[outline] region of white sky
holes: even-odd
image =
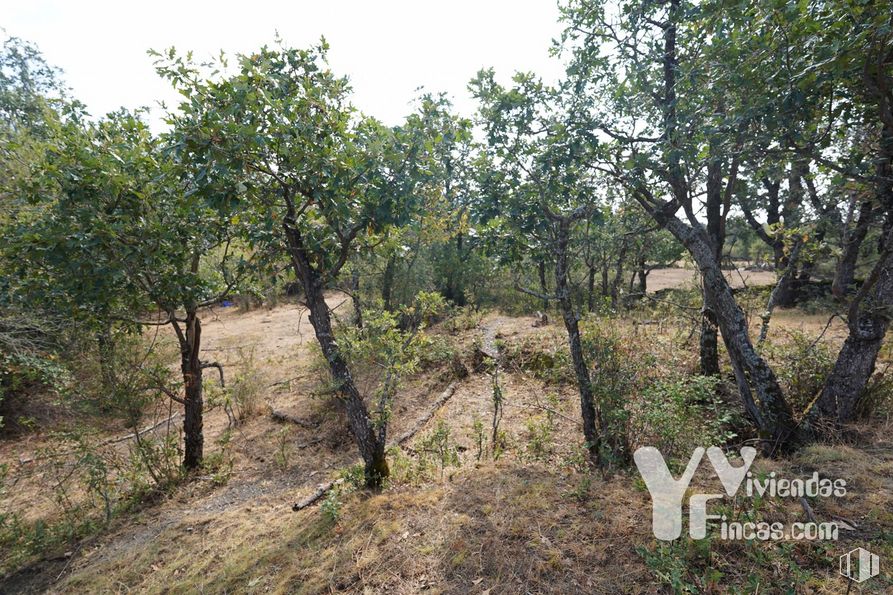
[[[181,51],[194,50],[197,60],[216,56],[221,48],[228,53],[248,52],[272,41],[276,30],[290,46],[306,47],[324,35],[331,45],[329,60],[336,73],[349,76],[354,88],[354,104],[366,113],[396,125],[407,113],[420,85],[430,92],[447,91],[462,114],[472,115],[475,106],[466,89],[467,83],[480,68],[493,66],[504,81],[516,70],[533,70],[552,83],[561,73],[561,65],[548,54],[552,39],[560,35],[556,0],[296,0],[290,2],[269,0],[167,1],[150,2],[87,0],[0,0],[0,25],[9,34],[37,43],[49,62],[63,69],[66,83],[95,116],[122,107],[156,106],[159,99],[175,106],[178,96],[156,75],[146,50],[176,47]],[[155,108],[152,119],[157,126],[160,115]]]

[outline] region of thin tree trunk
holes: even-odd
[[[450,292],[452,295],[451,299],[457,306],[462,307],[466,305],[467,301],[465,289],[464,274],[464,270],[463,266],[464,262],[464,234],[458,233],[456,237],[456,260],[459,265],[452,272],[449,284],[451,288]]]
[[[111,329],[111,325],[106,323],[97,335],[97,339],[99,362],[102,387],[104,394],[104,398],[101,403],[101,407],[106,411],[110,404],[107,399],[111,397],[116,389],[117,383],[115,360],[115,347]]]
[[[599,430],[599,414],[594,398],[588,366],[583,352],[578,320],[570,295],[568,279],[568,247],[571,222],[566,218],[560,218],[555,223],[557,235],[555,271],[556,293],[568,336],[569,346],[580,396],[584,435],[591,462],[596,466],[600,465],[601,436]]]
[[[393,288],[396,266],[396,260],[395,255],[392,254],[388,257],[382,279],[381,295],[384,308],[389,311],[392,309],[392,298]]]
[[[790,307],[794,305],[796,301],[796,296],[795,283],[796,277],[795,272],[790,270],[790,259],[784,252],[783,241],[779,241],[773,246],[774,262],[774,267],[776,272],[781,274],[774,289],[775,299],[774,305],[784,307]]]
[[[186,316],[184,341],[181,341],[181,369],[184,381],[184,435],[185,441],[184,468],[191,470],[200,467],[203,459],[203,380],[201,363],[199,358],[201,346],[201,322],[195,310],[188,310]]]
[[[706,234],[712,248],[714,264],[721,269],[722,254],[725,238],[723,215],[723,204],[722,163],[715,140],[711,138],[710,147],[710,158],[707,165],[707,180],[706,211],[707,217]],[[716,315],[711,309],[707,295],[703,293],[701,328],[699,343],[699,359],[701,375],[712,376],[719,375],[720,371],[719,363],[718,334]]]
[[[647,292],[647,279],[648,271],[646,267],[646,263],[644,258],[640,258],[638,264],[637,272],[636,272],[638,280],[638,291],[639,295],[644,297]]]
[[[844,237],[842,241],[843,247],[843,252],[837,265],[832,285],[832,292],[835,297],[842,298],[850,291],[854,284],[855,278],[855,271],[861,247],[878,212],[872,201],[865,201],[861,205],[855,228],[851,231],[845,231]]]
[[[592,313],[594,310],[595,277],[595,268],[589,265],[588,270],[588,282],[587,305],[588,312]]]
[[[546,278],[545,263],[543,259],[538,262],[538,272],[541,292],[543,296],[548,295],[548,288]],[[542,304],[543,311],[544,313],[548,311],[549,303],[547,299],[543,299]]]
[[[765,312],[761,315],[762,321],[761,328],[757,344],[757,348],[761,347],[767,337],[772,314],[776,306],[779,305],[779,296],[783,290],[781,289],[788,286],[792,277],[794,276],[803,242],[802,238],[798,238],[792,249],[788,261],[788,265],[777,282],[770,295]]]
[[[359,449],[365,465],[365,480],[368,487],[378,490],[389,473],[385,452],[387,424],[383,420],[377,427],[370,418],[367,408],[352,377],[346,361],[340,351],[333,333],[330,312],[324,297],[323,279],[320,274],[312,265],[303,244],[303,239],[296,229],[286,225],[285,229],[289,244],[289,251],[296,274],[303,284],[306,303],[310,313],[309,318],[345,408],[349,426]]]
[[[358,270],[354,269],[351,276],[351,297],[354,310],[354,323],[357,328],[362,329],[363,327],[363,308],[360,295],[360,278]]]
[[[701,376],[716,376],[720,374],[719,361],[718,338],[718,333],[716,317],[712,310],[706,307],[702,309],[701,328],[699,343],[699,364]],[[703,299],[705,306],[709,300],[704,293]]]
[[[627,242],[623,240],[615,264],[615,274],[611,286],[610,296],[611,300],[612,308],[616,308],[619,298],[620,286],[623,279],[623,265],[628,247]]]

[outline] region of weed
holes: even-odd
[[[551,443],[554,431],[554,422],[551,415],[544,415],[532,418],[527,421],[526,425],[528,440],[526,448],[526,455],[530,460],[542,462],[547,461],[552,453],[552,447]]]
[[[421,438],[418,444],[419,464],[422,470],[426,469],[432,461],[439,470],[440,478],[442,480],[446,466],[459,466],[458,452],[451,440],[451,431],[449,426],[444,420],[438,420],[434,430]]]
[[[320,506],[320,508],[324,516],[333,522],[339,521],[342,505],[340,498],[340,491],[338,487],[334,485],[327,493],[325,498]]]
[[[476,460],[480,461],[482,458],[487,440],[487,438],[484,425],[481,419],[476,415],[474,415],[472,425],[472,440],[476,447]]]
[[[292,443],[293,431],[291,427],[287,426],[280,429],[276,434],[276,448],[274,456],[275,463],[278,468],[283,471],[289,467],[289,462],[293,447]]]

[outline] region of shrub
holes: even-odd
[[[575,382],[566,338],[558,335],[545,334],[527,336],[519,341],[503,344],[501,351],[502,361],[505,366],[530,373],[536,378],[550,384],[571,383]]]
[[[791,330],[767,344],[765,350],[767,356],[773,364],[786,395],[795,413],[806,411],[821,390],[835,363],[836,355],[829,345],[796,330]]]
[[[483,317],[483,315],[472,307],[466,306],[465,307],[455,308],[450,312],[448,317],[443,324],[444,329],[453,334],[474,329],[479,325]]]
[[[419,440],[416,448],[418,455],[418,462],[421,473],[433,466],[438,469],[442,480],[446,466],[459,466],[458,452],[451,438],[451,430],[448,424],[439,419],[434,429]]]
[[[633,419],[634,435],[638,445],[647,445],[657,447],[666,457],[687,460],[695,447],[720,446],[737,436],[732,428],[737,426],[738,409],[725,403],[717,394],[718,378],[696,375],[658,380],[646,387],[642,394],[639,409]]]
[[[229,398],[235,419],[241,422],[262,412],[262,400],[268,381],[266,374],[257,366],[254,348],[245,349],[240,347],[238,351],[238,361],[236,366],[239,371],[229,384],[228,389]]]
[[[587,321],[582,328],[583,349],[592,369],[590,374],[592,390],[600,413],[603,436],[601,458],[612,466],[623,466],[630,461],[629,436],[629,414],[627,405],[636,387],[638,376],[637,360],[623,346],[622,340],[617,332],[596,321]]]
[[[526,425],[528,440],[526,448],[526,455],[530,460],[544,462],[548,460],[552,453],[552,439],[554,432],[554,422],[551,415],[547,414],[546,415],[538,416],[527,420]]]

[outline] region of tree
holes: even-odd
[[[841,238],[841,254],[833,285],[834,293],[843,299],[854,284],[854,274],[863,244],[873,230],[879,239],[868,266],[869,273],[848,304],[847,321],[849,333],[818,399],[805,417],[808,434],[821,434],[815,423],[821,418],[830,419],[834,425],[851,420],[858,410],[889,323],[889,310],[893,303],[893,263],[890,258],[893,223],[893,43],[889,5],[875,2],[796,3],[782,4],[768,1],[713,6],[735,16],[729,22],[745,56],[740,65],[743,71],[765,73],[762,92],[749,97],[773,108],[767,111],[775,120],[776,142],[768,157],[791,162],[790,191],[802,193],[801,182],[806,185],[807,197],[816,215],[835,220],[835,199],[820,201],[808,164],[816,164],[819,173],[829,178],[826,187],[843,189],[848,196]]]
[[[558,303],[568,338],[568,343],[579,392],[584,435],[591,462],[599,467],[627,455],[622,446],[625,437],[612,436],[606,430],[604,415],[595,399],[590,373],[579,326],[580,310],[573,297],[571,276],[576,250],[576,233],[582,224],[596,215],[597,181],[585,167],[597,145],[592,137],[575,128],[576,106],[572,95],[546,86],[531,75],[520,73],[514,76],[512,87],[506,88],[496,82],[494,71],[481,71],[470,85],[480,104],[480,119],[493,155],[492,162],[502,169],[507,183],[502,187],[507,193],[498,197],[502,213],[501,222],[515,239],[516,248],[540,262],[547,262],[554,272],[554,293],[543,294],[519,285],[520,289],[541,299]]]
[[[31,174],[22,190],[36,210],[12,228],[10,247],[22,293],[52,304],[104,330],[114,323],[135,331],[145,325],[170,325],[179,342],[184,393],[181,397],[161,379],[144,389],[160,391],[184,406],[184,466],[191,470],[202,464],[203,369],[221,366],[200,360],[201,334],[200,309],[218,301],[236,282],[238,276],[232,267],[240,258],[231,252],[231,213],[224,208],[230,201],[209,191],[197,192],[191,170],[167,153],[162,140],[152,135],[140,117],[121,111],[93,124],[76,115],[55,123],[44,144],[41,159],[31,167]],[[211,261],[216,271],[211,275],[201,267]]]
[[[729,214],[750,117],[735,110],[736,70],[727,71],[727,62],[710,60],[727,56],[729,33],[721,19],[700,19],[697,7],[679,0],[657,3],[630,1],[609,5],[583,0],[570,3],[562,9],[567,26],[564,45],[574,53],[570,71],[577,93],[594,95],[590,128],[614,141],[614,157],[592,165],[624,186],[657,223],[672,234],[689,252],[702,273],[705,319],[702,331],[702,371],[715,372],[715,349],[711,349],[714,321],[722,333],[745,411],[760,433],[767,452],[776,452],[797,443],[797,425],[774,372],[754,348],[747,330],[746,318],[722,272],[720,259],[725,236],[725,222]],[[706,226],[696,215],[695,196],[705,198]]]
[[[377,488],[389,474],[385,453],[387,425],[375,425],[334,335],[331,315],[325,300],[325,288],[332,283],[359,245],[378,237],[386,228],[407,222],[427,177],[427,157],[437,140],[427,137],[426,112],[410,116],[404,125],[390,128],[357,113],[348,103],[350,89],[346,79],[336,76],[326,65],[326,41],[307,50],[265,47],[250,55],[239,55],[233,75],[206,75],[187,58],[180,57],[172,50],[159,59],[158,71],[188,98],[174,117],[184,156],[211,179],[237,179],[246,189],[241,199],[255,231],[251,239],[255,246],[266,246],[286,255],[302,285],[311,323],[346,411],[349,425],[364,461],[366,485]]]

